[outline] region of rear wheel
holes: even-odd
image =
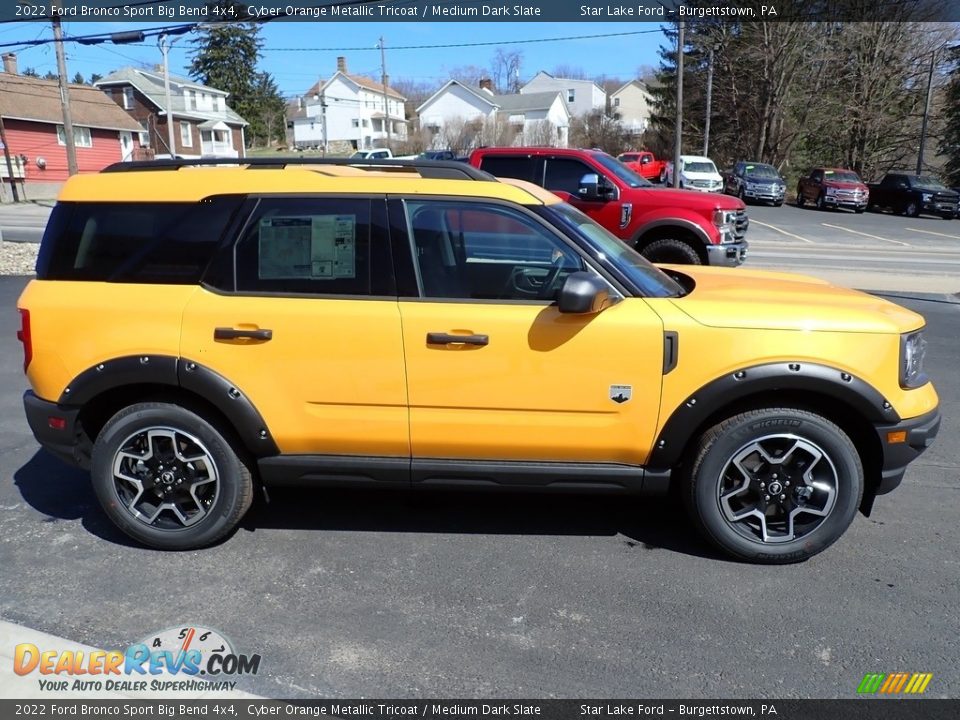
[[[851,440],[838,426],[817,414],[792,408],[756,410],[738,414],[709,429],[699,440],[684,495],[692,519],[707,539],[732,556],[747,561],[770,564],[804,561],[833,544],[851,524],[862,498],[864,482],[861,459]]]
[[[252,504],[253,486],[251,472],[224,434],[202,417],[181,406],[165,403],[140,403],[125,408],[111,418],[99,434],[93,448],[91,470],[94,489],[103,508],[112,521],[129,536],[149,546],[169,550],[195,549],[212,544],[233,529]]]
[[[641,254],[650,261],[656,263],[686,264],[699,265],[703,263],[695,248],[683,241],[669,238],[654,241],[642,250]]]

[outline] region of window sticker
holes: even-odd
[[[263,218],[260,223],[259,242],[259,279],[351,279],[356,277],[356,215],[324,215],[320,216],[274,216]]]

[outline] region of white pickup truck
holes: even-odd
[[[349,157],[352,159],[388,159],[394,157],[391,150],[388,148],[375,148],[377,149],[358,150]]]
[[[723,179],[712,160],[704,156],[680,155],[680,178],[679,187],[696,191],[721,193],[723,189]],[[673,163],[668,163],[666,170],[666,185],[673,185]]]

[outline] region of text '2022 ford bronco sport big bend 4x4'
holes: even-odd
[[[465,164],[433,161],[363,161],[363,167],[264,158],[229,167],[195,167],[201,160],[122,165],[67,181],[43,237],[36,274],[18,301],[29,390],[24,399],[29,425],[44,448],[88,470],[107,515],[127,534],[155,548],[182,549],[208,545],[230,532],[250,506],[256,484],[500,487],[565,491],[661,492],[680,483],[693,520],[710,540],[735,557],[768,563],[803,560],[832,544],[876,496],[897,487],[908,463],[931,442],[939,427],[938,396],[923,372],[923,317],[881,299],[800,276],[734,269],[679,266],[658,269],[570,205],[530,183],[497,180]]]

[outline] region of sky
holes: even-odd
[[[632,78],[640,66],[657,66],[659,46],[665,42],[659,25],[652,23],[520,23],[498,22],[472,23],[417,23],[399,22],[329,23],[319,22],[266,22],[261,31],[264,49],[259,69],[273,74],[284,96],[292,97],[303,93],[321,77],[328,78],[335,70],[338,55],[346,56],[349,72],[380,78],[380,55],[377,45],[380,35],[385,39],[387,70],[392,80],[403,78],[439,86],[449,78],[449,68],[466,65],[488,66],[497,48],[522,51],[521,80],[526,80],[542,69],[548,71],[559,65],[580,67],[590,76]],[[93,72],[102,75],[125,65],[158,64],[163,60],[154,38],[141,45],[93,45],[66,44],[68,75],[72,78],[78,71],[88,79]],[[53,44],[41,46],[17,51],[20,71],[33,66],[42,76],[48,71],[57,72]],[[53,36],[48,23],[13,23],[0,25],[0,44]],[[65,22],[65,35],[111,33],[150,27],[150,22],[126,23]],[[178,37],[170,54],[171,73],[186,74],[193,33]],[[599,38],[516,44],[509,41],[617,33],[643,33]],[[492,46],[418,49],[391,49],[403,45],[443,45],[493,41]],[[285,51],[280,48],[308,48],[304,51]],[[361,48],[340,51],[333,48]]]

